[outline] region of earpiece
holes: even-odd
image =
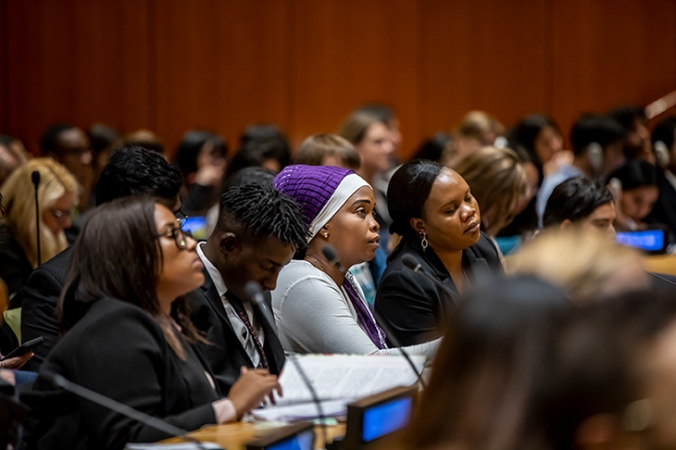
[[[654,151],[657,162],[660,167],[665,168],[667,167],[670,161],[669,150],[666,145],[663,141],[657,141],[654,145]]]
[[[597,142],[593,142],[588,145],[587,149],[587,153],[590,164],[594,170],[599,170],[603,166],[604,160],[603,149],[601,145]]]

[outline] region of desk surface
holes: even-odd
[[[644,256],[644,260],[647,270],[651,272],[672,275],[676,275],[676,255],[656,255],[652,256]]]
[[[206,427],[189,434],[201,441],[213,442],[228,450],[246,450],[246,443],[265,434],[274,430],[274,428],[265,428],[244,422],[237,422],[235,423]],[[345,425],[338,425],[334,426],[327,426],[327,436],[329,443],[336,437],[344,435],[345,431]],[[320,449],[325,447],[321,427],[315,426],[315,431],[316,437],[315,448]],[[178,438],[174,438],[162,442],[169,443],[179,443],[184,441]]]

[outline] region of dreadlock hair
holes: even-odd
[[[216,228],[229,230],[235,232],[239,238],[246,242],[256,241],[262,238],[274,237],[283,243],[299,249],[306,246],[306,239],[309,235],[309,227],[304,221],[300,206],[290,197],[278,191],[270,184],[248,184],[231,188],[222,195],[220,214]]]

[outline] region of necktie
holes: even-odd
[[[247,313],[241,300],[234,295],[229,290],[225,295],[226,299],[231,305],[240,318],[250,334],[257,350],[261,358],[260,366],[265,369],[269,369],[269,364],[263,347],[261,344],[257,334],[250,321]]]

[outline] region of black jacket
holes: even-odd
[[[375,309],[387,329],[394,334],[403,346],[418,344],[441,336],[445,327],[445,319],[454,304],[454,300],[439,287],[422,275],[405,267],[402,262],[404,255],[411,255],[421,266],[424,271],[435,278],[454,293],[455,300],[460,296],[449,273],[435,252],[429,247],[424,252],[419,242],[406,242],[402,249],[390,262],[384,273],[377,291]],[[463,267],[473,282],[503,271],[498,252],[494,244],[483,234],[477,244],[468,248],[463,251]]]
[[[676,234],[676,191],[666,178],[662,176],[660,196],[652,211],[646,220],[648,223],[662,224],[666,225],[670,231],[672,239]]]
[[[169,345],[159,324],[139,307],[115,299],[102,299],[94,302],[81,320],[65,335],[45,361],[35,385],[35,391],[49,391],[53,388],[42,377],[47,372],[59,374],[80,385],[186,430],[191,431],[216,422],[212,404],[220,395],[211,386],[205,373],[209,370],[198,354],[179,336],[186,354],[186,360],[181,360]],[[170,436],[87,401],[63,394],[49,398],[32,412],[38,424],[31,432],[28,441],[30,447],[42,449],[122,449],[127,442],[153,442]]]
[[[0,225],[0,276],[7,285],[10,302],[10,308],[17,308],[22,306],[22,300],[24,292],[24,287],[29,277],[33,271],[33,268],[26,256],[24,250],[16,240],[6,225]]]
[[[233,329],[215,285],[205,268],[204,272],[205,280],[203,286],[187,295],[191,311],[191,318],[193,323],[197,328],[205,333],[205,338],[213,345],[203,344],[198,344],[201,351],[215,375],[216,382],[221,392],[226,396],[232,384],[239,378],[242,365],[253,369],[253,364]],[[277,375],[281,372],[285,361],[283,348],[274,331],[269,328],[265,321],[261,321],[265,335],[264,349],[270,368],[270,372]],[[265,292],[266,302],[271,305],[270,293]]]
[[[57,343],[60,333],[60,329],[54,315],[58,300],[66,280],[74,247],[71,246],[37,268],[32,273],[25,287],[21,318],[21,330],[23,342],[42,336],[45,340],[43,344],[35,350],[35,356],[26,363],[23,370],[39,371],[41,364]]]

